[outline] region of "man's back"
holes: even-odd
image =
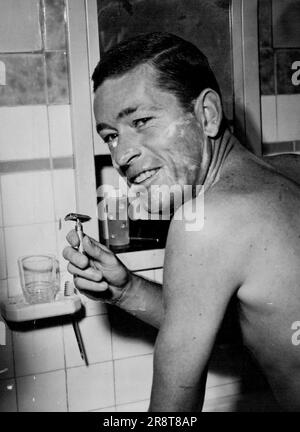
[[[277,398],[288,409],[300,409],[300,353],[299,346],[293,344],[292,337],[296,330],[293,326],[300,318],[300,187],[293,182],[278,174],[268,165],[241,149],[231,157],[231,162],[221,177],[221,181],[215,185],[209,193],[226,198],[227,205],[232,207],[231,220],[243,249],[243,259],[239,271],[243,281],[237,292],[241,326],[244,342],[261,366]],[[216,198],[216,202],[221,200]]]

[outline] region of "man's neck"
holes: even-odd
[[[233,147],[237,142],[236,138],[232,134],[227,127],[220,135],[218,138],[213,140],[209,139],[207,145],[211,147],[211,154],[209,163],[206,175],[204,181],[203,185],[206,192],[208,190],[219,180],[224,163]]]

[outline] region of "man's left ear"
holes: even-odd
[[[204,131],[207,136],[211,138],[215,138],[218,134],[220,129],[221,124],[223,115],[222,106],[220,97],[217,92],[209,88],[205,88],[200,94],[196,100],[194,106],[194,112],[197,120],[201,122]]]

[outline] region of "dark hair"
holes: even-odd
[[[169,33],[156,32],[154,33],[142,34],[120,43],[104,53],[93,73],[92,78],[94,85],[94,93],[106,79],[120,76],[142,64],[148,64],[154,67],[157,73],[156,81],[157,85],[160,89],[169,91],[177,96],[178,100],[184,109],[191,110],[193,101],[197,98],[203,89],[210,88],[214,90],[221,96],[219,86],[206,57],[195,45],[179,37]]]

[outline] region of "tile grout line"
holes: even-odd
[[[68,169],[74,169],[74,155],[73,155],[52,158],[52,163],[50,162],[50,158],[25,159],[0,161],[0,176],[5,174],[30,172],[41,171],[45,172],[53,170]]]
[[[116,378],[115,363],[114,358],[113,339],[113,327],[110,321],[110,335],[111,345],[112,363],[113,381],[114,400],[114,407],[116,410],[117,401],[116,382]]]

